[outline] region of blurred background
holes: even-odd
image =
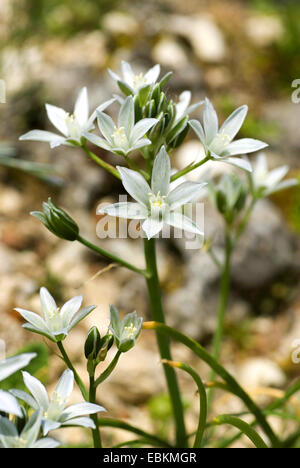
[[[81,358],[85,334],[94,323],[105,333],[108,323],[108,304],[113,303],[124,313],[136,310],[147,319],[149,310],[143,278],[118,267],[93,278],[107,263],[78,244],[59,240],[47,231],[29,212],[40,208],[49,195],[75,218],[87,238],[143,266],[143,255],[141,241],[96,239],[96,207],[100,201],[115,201],[122,188],[119,183],[96,166],[77,148],[59,147],[51,151],[47,143],[17,141],[20,135],[34,128],[53,130],[43,107],[47,102],[72,111],[78,91],[87,85],[91,110],[118,90],[106,71],[108,67],[118,72],[121,60],[130,61],[136,70],[144,71],[157,62],[161,64],[163,73],[172,70],[174,74],[168,85],[168,92],[175,100],[184,89],[191,89],[194,102],[209,96],[222,120],[239,105],[248,104],[249,113],[240,135],[265,140],[271,145],[267,152],[270,167],[290,164],[290,176],[300,177],[299,140],[300,105],[292,102],[292,81],[300,77],[300,5],[298,1],[260,0],[188,0],[184,2],[176,0],[0,0],[0,78],[6,81],[7,103],[0,108],[0,339],[5,340],[8,355],[23,349],[38,350],[39,356],[33,372],[52,388],[64,366],[52,346],[22,329],[20,317],[12,309],[17,306],[39,312],[39,287],[44,284],[60,303],[75,295],[83,293],[85,305],[97,304],[98,308],[67,338],[66,347],[86,379],[86,374]],[[291,363],[290,355],[293,339],[300,339],[299,261],[300,257],[300,194],[298,188],[285,191],[259,203],[234,259],[231,294],[221,361],[248,389],[269,386],[282,388],[300,373],[300,367]],[[218,272],[205,251],[185,250],[182,240],[159,241],[159,261],[168,323],[191,335],[209,348],[214,328],[219,280]],[[99,400],[108,410],[108,415],[125,419],[162,434],[169,431],[170,413],[154,337],[149,333],[143,333],[136,348],[123,356],[116,372],[99,390]],[[201,154],[201,146],[191,131],[184,144],[172,157],[173,166],[181,168]],[[214,236],[217,253],[222,253],[221,220],[207,201],[205,207],[205,232],[207,237]],[[197,420],[198,399],[193,385],[187,377],[180,375],[188,413],[188,426],[192,431]],[[68,444],[85,445],[90,435],[70,427],[60,434]],[[130,438],[127,433],[105,429],[106,444],[114,444]],[[215,409],[224,413],[229,408],[239,411],[237,401],[217,398]],[[193,362],[187,351],[178,346],[174,352],[175,358]],[[121,161],[98,148],[98,155],[115,164]],[[231,166],[212,165],[212,176]],[[194,366],[206,376],[208,370],[195,361]],[[116,113],[118,105],[113,105],[109,112]],[[75,400],[81,396],[74,391]]]

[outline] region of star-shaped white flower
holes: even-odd
[[[94,127],[94,121],[96,117],[96,111],[103,111],[116,99],[111,99],[98,106],[89,118],[89,109],[87,88],[83,87],[79,93],[75,103],[73,114],[68,113],[63,109],[46,103],[46,110],[48,117],[51,122],[64,136],[47,131],[41,130],[33,130],[21,136],[19,140],[27,140],[48,142],[52,148],[56,147],[62,144],[67,145],[72,145],[72,141],[80,144],[84,133],[91,131]]]
[[[248,107],[244,105],[235,110],[226,120],[220,128],[219,127],[217,114],[211,102],[206,98],[204,103],[203,126],[196,120],[191,120],[189,123],[203,145],[206,153],[213,159],[222,161],[236,166],[251,172],[252,168],[248,160],[231,156],[241,155],[254,152],[269,146],[260,140],[245,138],[234,141],[233,140],[239,131],[243,123],[248,111]]]
[[[253,171],[250,176],[253,185],[253,189],[255,194],[260,197],[269,195],[272,193],[294,186],[299,185],[299,181],[296,179],[289,179],[282,181],[282,180],[289,171],[289,166],[285,165],[274,169],[270,171],[268,170],[267,159],[265,153],[259,153],[256,160],[253,166]]]
[[[97,306],[90,306],[79,310],[82,302],[82,296],[77,296],[71,299],[63,305],[61,309],[57,307],[56,302],[46,288],[42,287],[40,291],[40,301],[43,314],[43,318],[38,314],[34,312],[25,310],[17,307],[15,310],[20,313],[27,322],[22,326],[30,331],[43,335],[55,342],[62,341],[73,327],[88,315]]]
[[[38,440],[42,418],[42,411],[40,410],[34,413],[28,421],[20,433],[18,431],[15,425],[8,419],[0,416],[0,448],[56,448],[61,444],[57,441],[48,437],[42,438]]]
[[[104,149],[118,154],[125,155],[136,149],[149,145],[151,141],[145,137],[146,133],[157,123],[157,119],[151,118],[146,118],[139,121],[135,124],[135,120],[134,103],[133,99],[130,95],[124,101],[121,106],[118,118],[118,124],[116,125],[108,115],[97,110],[97,120],[99,128],[104,138],[103,138],[91,133],[84,133],[84,136],[90,141],[96,145]]]
[[[142,228],[149,239],[153,237],[162,230],[164,223],[199,235],[203,235],[203,233],[197,225],[189,218],[181,213],[178,208],[194,200],[196,196],[206,184],[193,182],[184,182],[173,189],[170,186],[170,178],[171,172],[169,156],[163,146],[155,159],[152,173],[151,188],[140,173],[123,167],[118,167],[124,187],[127,191],[138,203],[127,202],[123,202],[110,205],[102,209],[100,212],[113,216],[131,219],[139,219],[143,220]]]
[[[114,72],[109,69],[108,71],[113,79],[117,82],[123,82],[131,90],[132,94],[136,94],[144,87],[155,84],[159,76],[160,72],[160,65],[156,64],[155,66],[151,68],[144,74],[143,73],[135,74],[130,64],[123,60],[121,64],[122,78]]]
[[[24,367],[26,367],[33,358],[36,357],[36,353],[25,353],[5,359],[0,361],[0,382]],[[14,397],[9,393],[0,389],[0,411],[1,411],[18,416],[23,416],[21,411],[18,403]]]
[[[36,410],[42,410],[42,421],[43,435],[47,435],[49,431],[54,430],[62,426],[79,426],[91,428],[96,428],[93,422],[87,415],[97,413],[103,411],[107,411],[101,406],[93,403],[85,402],[78,403],[67,407],[67,404],[73,391],[74,383],[74,376],[72,370],[66,369],[61,376],[51,398],[49,398],[47,391],[43,384],[37,379],[26,372],[23,372],[23,376],[24,382],[31,395],[23,391],[15,389],[11,391],[16,397],[26,402],[31,407]]]

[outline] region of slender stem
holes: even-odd
[[[77,242],[78,241],[90,249],[103,256],[109,259],[130,270],[140,274],[146,277],[148,276],[148,275],[147,271],[139,268],[133,265],[113,254],[100,247],[95,245],[86,239],[79,235],[77,238]]]
[[[124,156],[124,158],[128,164],[129,167],[138,172],[148,181],[150,180],[150,176],[148,173],[141,169],[139,167],[129,156]]]
[[[162,304],[161,290],[158,276],[156,260],[155,239],[153,238],[149,240],[144,238],[144,247],[147,270],[150,275],[147,279],[146,277],[152,315],[154,320],[161,323],[165,323],[164,314]],[[186,447],[187,441],[184,419],[184,411],[176,375],[174,369],[165,364],[163,365],[174,416],[176,427],[176,443],[177,447]],[[161,358],[162,359],[172,360],[170,348],[169,338],[156,333],[157,342]]]
[[[197,163],[189,166],[177,172],[171,177],[171,181],[173,181],[192,171],[201,166],[205,163],[210,160],[210,156],[206,156],[206,157]]]
[[[165,360],[164,362],[172,367],[178,368],[183,370],[189,374],[194,380],[198,388],[200,404],[200,413],[198,422],[198,426],[195,434],[195,438],[193,448],[200,448],[201,446],[204,431],[206,427],[207,409],[207,400],[205,387],[200,376],[193,368],[186,364],[182,362],[178,362],[170,361]]]
[[[213,422],[217,425],[225,424],[229,424],[239,429],[252,441],[256,448],[268,448],[268,447],[263,440],[255,430],[248,424],[244,421],[234,416],[228,415],[221,415],[216,418],[215,418]]]
[[[104,169],[116,178],[121,179],[121,177],[117,169],[115,169],[115,167],[101,159],[101,158],[88,149],[86,146],[82,146],[82,148],[89,157],[98,165]]]
[[[109,418],[99,418],[98,421],[100,427],[111,427],[121,429],[138,435],[148,440],[153,444],[159,447],[164,447],[171,448],[172,446],[166,441],[141,429],[126,422],[117,419]]]
[[[102,447],[101,436],[100,437],[99,421],[97,415],[98,414],[91,414],[90,416],[93,421],[95,425],[95,429],[92,429],[92,434],[93,438],[94,448],[100,448]],[[90,381],[89,400],[90,402],[95,404],[96,402],[96,388],[97,388],[95,384],[94,376],[90,376]]]
[[[256,198],[252,198],[251,202],[248,207],[243,218],[242,219],[237,229],[237,230],[234,241],[236,243],[243,233],[248,223],[250,217],[252,213],[254,207],[257,200]]]
[[[83,398],[88,402],[89,398],[88,392],[83,382],[79,376],[68,356],[66,351],[65,350],[63,345],[62,342],[57,342],[57,345],[62,355],[64,361],[70,370],[72,370],[74,375],[74,378],[82,394]]]
[[[96,387],[109,377],[109,376],[113,371],[115,368],[122,353],[118,350],[116,354],[111,362],[108,366],[103,373],[101,373],[99,377],[96,379],[95,383],[95,387]]]
[[[246,406],[255,417],[258,423],[264,431],[272,443],[273,447],[279,447],[280,442],[268,422],[263,412],[259,407],[243,389],[231,374],[209,353],[201,345],[191,338],[168,326],[162,323],[154,322],[144,322],[143,327],[145,329],[150,329],[167,336],[185,345],[190,349],[213,369],[229,386],[232,392],[238,396],[243,401]]]

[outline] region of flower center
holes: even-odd
[[[126,136],[124,127],[119,127],[118,129],[115,125],[113,134],[111,136],[116,147],[123,147],[127,142],[127,138]]]
[[[67,114],[66,118],[65,120],[68,132],[68,135],[70,139],[78,140],[80,141],[82,130],[81,132],[81,128],[76,118],[75,114]]]
[[[136,335],[137,329],[133,324],[129,324],[131,325],[124,327],[124,331],[126,331],[126,336],[127,334],[128,338],[130,338],[134,337],[135,333]]]
[[[27,441],[24,439],[20,437],[16,436],[14,439],[14,444],[12,444],[16,447],[14,448],[24,448],[26,445]]]
[[[58,420],[61,413],[64,409],[66,404],[66,400],[59,394],[55,391],[54,390],[51,400],[50,404],[48,408],[44,413],[44,417],[47,419],[56,420]]]
[[[135,90],[136,90],[143,86],[147,84],[147,81],[143,73],[141,73],[137,75],[134,75],[132,79],[133,81],[133,86]]]

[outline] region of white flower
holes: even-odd
[[[131,219],[139,219],[144,220],[142,227],[149,240],[160,232],[165,223],[180,229],[195,233],[199,235],[203,235],[203,233],[195,223],[176,209],[195,199],[196,194],[199,193],[202,187],[207,184],[192,182],[185,182],[170,190],[170,178],[171,170],[169,157],[164,147],[162,147],[154,162],[152,175],[151,188],[141,174],[135,171],[122,167],[118,167],[121,177],[123,185],[127,191],[138,203],[131,203],[123,202],[107,206],[101,212],[113,216]]]
[[[79,311],[82,301],[82,296],[76,296],[65,303],[61,309],[57,307],[56,302],[46,288],[42,287],[40,290],[40,301],[43,314],[43,318],[37,313],[18,308],[14,309],[18,311],[27,322],[22,326],[30,331],[43,335],[55,342],[62,341],[67,336],[69,332],[74,326],[88,315],[97,306],[89,306]]]
[[[8,419],[0,416],[0,448],[55,448],[61,444],[53,439],[48,437],[37,440],[39,435],[42,418],[42,411],[36,411],[27,422],[20,434],[14,424]]]
[[[113,79],[117,82],[122,82],[126,84],[130,89],[133,94],[137,94],[143,87],[155,84],[159,76],[160,72],[160,65],[156,65],[150,69],[144,74],[143,73],[135,74],[132,69],[130,64],[125,61],[122,61],[121,66],[122,74],[122,78],[114,72],[109,69],[108,71]]]
[[[6,359],[0,361],[0,382],[24,367],[26,367],[33,358],[36,357],[36,353],[25,353],[23,354]],[[17,416],[22,416],[22,414],[18,403],[14,397],[6,391],[0,390],[0,410],[9,414],[13,414]]]
[[[89,417],[85,417],[85,415],[97,413],[101,411],[106,411],[103,407],[93,403],[85,402],[78,403],[67,407],[74,385],[74,376],[72,370],[66,369],[61,376],[51,398],[49,398],[47,391],[43,384],[37,379],[26,372],[23,372],[24,383],[32,395],[23,391],[15,389],[11,391],[16,397],[24,401],[35,410],[42,410],[42,421],[43,435],[47,435],[49,431],[54,430],[62,426],[79,426],[91,428],[96,428],[93,422]]]
[[[248,107],[244,105],[235,110],[226,120],[219,130],[218,118],[215,110],[210,101],[206,98],[205,100],[203,118],[203,127],[198,120],[191,120],[189,123],[203,145],[206,153],[213,159],[222,161],[236,166],[251,172],[252,169],[250,163],[244,159],[233,157],[232,156],[240,155],[257,151],[269,145],[259,140],[245,138],[234,141],[233,140],[241,127],[248,111]]]
[[[257,158],[253,166],[253,171],[250,177],[253,185],[254,193],[258,196],[267,196],[273,193],[299,184],[298,179],[289,179],[282,181],[282,180],[289,171],[289,167],[286,165],[282,166],[270,171],[268,171],[267,159],[265,153],[260,153]]]
[[[157,119],[151,118],[146,118],[139,121],[135,124],[135,120],[134,103],[133,99],[130,95],[124,101],[121,106],[118,118],[118,124],[116,125],[108,115],[102,112],[97,111],[97,119],[99,128],[104,138],[98,136],[91,133],[85,133],[84,136],[94,144],[102,148],[125,156],[129,153],[134,150],[151,144],[151,140],[144,138],[149,129],[157,123]]]
[[[97,109],[89,116],[89,109],[87,88],[83,87],[79,93],[75,103],[73,114],[68,113],[63,109],[46,103],[46,110],[48,117],[51,122],[63,135],[63,136],[50,132],[42,130],[33,130],[21,136],[19,140],[28,140],[48,142],[52,148],[56,147],[62,144],[68,145],[72,145],[72,140],[80,144],[84,133],[94,129],[94,125],[93,123],[96,117],[96,111],[102,111],[108,107],[115,99],[110,100],[97,107]]]

